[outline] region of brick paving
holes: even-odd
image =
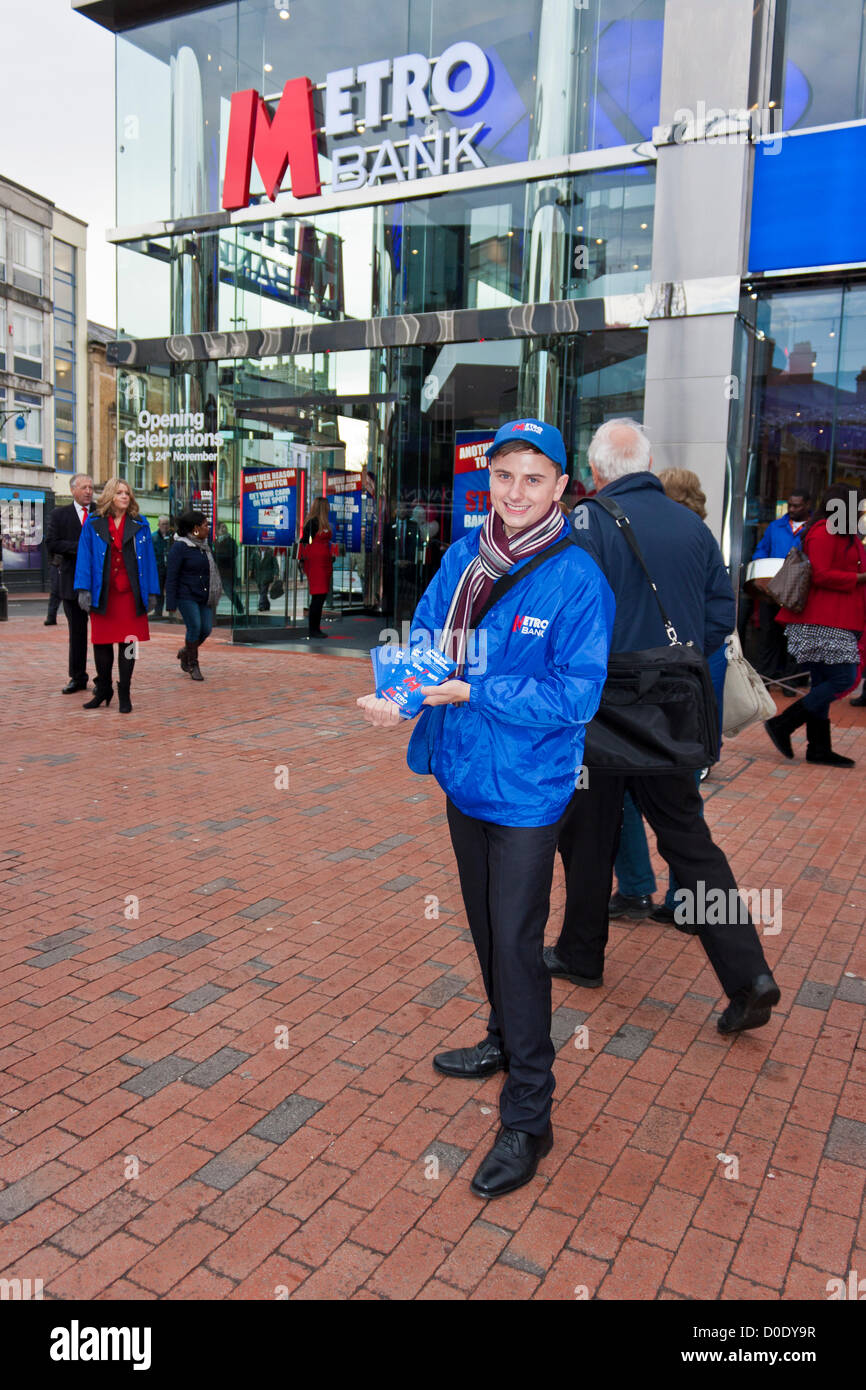
[[[782,932],[763,938],[784,997],[768,1028],[727,1041],[714,1030],[720,989],[697,942],[653,924],[613,923],[604,989],[592,992],[554,981],[555,1145],[532,1185],[494,1203],[479,1203],[467,1182],[492,1139],[500,1077],[477,1085],[436,1075],[429,1060],[438,1048],[477,1041],[485,1012],[437,787],[405,768],[405,734],[377,735],[358,718],[353,698],[368,687],[365,662],[207,643],[200,686],[181,676],[174,658],[178,629],[156,624],[133,681],[134,714],[80,710],[80,697],[64,696],[65,626],[44,632],[39,613],[1,626],[4,792],[0,814],[0,1277],[42,1278],[46,1297],[100,1299],[571,1299],[826,1299],[827,1280],[866,1270],[866,1032],[866,848],[861,837],[866,731],[862,712],[837,707],[839,749],[861,759],[853,773],[780,762],[760,729],[731,742],[707,789],[706,813],[743,886],[782,889]],[[563,901],[558,870],[550,938]]]

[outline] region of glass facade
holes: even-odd
[[[55,237],[53,244],[54,248],[54,365],[55,467],[58,472],[75,472],[77,465],[75,447],[76,409],[75,376],[76,288],[76,248]]]
[[[838,124],[866,118],[866,9],[861,0],[833,0],[832,6],[815,4],[813,0],[787,0],[782,9],[784,17],[784,69],[782,106],[785,130]]]
[[[290,472],[295,493],[273,498],[272,520],[286,504],[297,514],[326,492],[341,542],[331,604],[401,620],[410,612],[454,535],[456,435],[489,431],[520,412],[557,422],[577,463],[575,492],[586,488],[581,460],[593,428],[613,414],[642,415],[647,327],[607,327],[597,313],[583,330],[580,304],[642,293],[650,277],[655,161],[633,154],[658,121],[664,0],[481,0],[469,11],[455,0],[423,0],[371,10],[332,0],[275,7],[272,0],[239,0],[130,30],[117,36],[117,223],[126,228],[188,218],[191,230],[147,233],[118,249],[119,334],[135,339],[290,330],[393,319],[577,300],[574,322],[553,334],[490,335],[478,341],[435,340],[401,345],[322,349],[123,366],[118,372],[119,470],[133,482],[151,519],[193,503],[207,509],[233,569],[220,612],[245,636],[273,635],[301,622],[305,595],[278,527],[251,532],[243,497]],[[273,121],[285,83],[305,76],[313,86],[323,194],[342,163],[366,168],[371,198],[353,195],[348,206],[275,217],[254,156],[251,163],[251,209],[230,226],[201,226],[222,203],[232,94],[261,92]],[[451,179],[435,196],[394,197],[414,158],[417,176],[503,168],[504,182]],[[454,112],[473,79],[472,52],[482,52],[486,83],[470,107]],[[475,154],[448,164],[466,131]],[[159,441],[188,428],[192,443],[179,449]],[[538,161],[559,163],[555,178],[537,178]],[[563,157],[585,154],[584,170],[569,172]],[[439,58],[454,50],[445,79],[435,77]],[[285,591],[276,599],[269,593],[275,568]]]

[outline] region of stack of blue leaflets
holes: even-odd
[[[377,696],[388,699],[397,705],[403,718],[414,718],[420,712],[425,698],[421,691],[422,687],[438,685],[452,677],[457,665],[438,649],[403,648],[394,646],[372,648],[371,655]]]

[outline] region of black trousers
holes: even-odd
[[[555,1053],[551,1040],[551,979],[542,959],[543,935],[548,915],[558,827],[507,827],[470,818],[447,801],[448,824],[457,861],[463,899],[490,1007],[487,1036],[509,1056],[509,1071],[499,1100],[502,1125],[534,1134],[544,1134],[550,1122],[551,1101],[555,1085],[552,1069]]]
[[[56,565],[48,564],[48,573],[49,600],[46,616],[48,620],[56,621],[56,617],[61,601],[59,587],[59,570]]]
[[[769,601],[759,602],[760,644],[758,659],[758,671],[765,677],[781,676],[785,671],[787,663],[787,646],[784,626],[774,620],[780,610],[778,605]]]
[[[308,614],[308,630],[310,636],[320,633],[321,629],[321,617],[326,597],[326,594],[320,594],[310,595]]]
[[[87,676],[88,616],[80,607],[76,599],[63,599],[63,606],[68,628],[69,659],[68,666],[70,680],[86,682]]]
[[[113,669],[113,643],[95,644],[93,649],[96,668],[97,678],[105,688],[111,685]],[[131,682],[135,660],[125,654],[127,643],[118,643],[118,686],[128,688]]]
[[[556,948],[558,957],[575,973],[596,977],[602,974],[608,935],[608,905],[612,884],[613,864],[619,844],[624,790],[628,789],[657,837],[659,851],[672,870],[680,888],[691,890],[693,903],[704,902],[711,889],[723,889],[728,907],[719,914],[726,919],[716,924],[698,924],[696,933],[729,999],[761,973],[770,972],[756,930],[736,896],[736,882],[725,855],[714,842],[701,812],[701,798],[692,772],[646,777],[605,774],[588,770],[588,786],[577,789],[561,823],[558,847],[566,874],[567,898],[562,929]]]

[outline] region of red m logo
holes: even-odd
[[[317,196],[321,191],[312,87],[308,78],[302,77],[287,81],[272,120],[260,95],[253,90],[237,92],[232,96],[222,203],[226,210],[235,210],[249,205],[251,168],[254,159],[269,198],[275,200],[288,166],[291,171],[292,194],[298,198]]]
[[[520,628],[523,622],[524,615],[518,614],[515,617],[512,629],[512,632],[519,631]]]

